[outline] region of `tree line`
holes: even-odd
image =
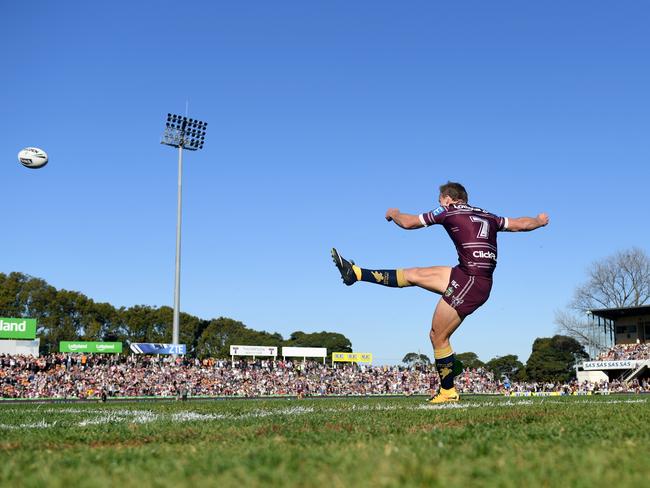
[[[145,305],[118,308],[108,303],[97,303],[80,292],[54,288],[42,279],[17,272],[0,273],[0,317],[27,317],[37,319],[37,337],[41,339],[40,347],[42,353],[58,352],[59,341],[97,341],[135,343],[172,343],[173,308],[166,306],[156,307]],[[325,331],[313,333],[293,332],[287,340],[281,334],[251,329],[241,322],[227,317],[220,317],[207,320],[181,312],[179,341],[187,346],[188,355],[199,357],[230,357],[230,345],[250,345],[308,347],[326,347],[328,356],[333,352],[352,352],[352,343],[343,334]]]

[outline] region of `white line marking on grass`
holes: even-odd
[[[189,411],[186,411],[177,413],[171,415],[171,420],[176,422],[197,421],[219,420],[228,418],[228,416],[224,414],[203,414],[195,412]]]
[[[143,424],[162,421],[179,422],[204,421],[238,421],[262,418],[314,414],[332,414],[349,412],[386,411],[417,411],[462,410],[490,407],[502,408],[513,407],[527,407],[544,404],[580,405],[589,404],[634,404],[647,403],[649,399],[605,400],[593,400],[586,399],[567,402],[544,398],[536,400],[528,399],[516,400],[512,399],[471,402],[446,403],[437,405],[428,404],[406,405],[349,405],[319,409],[311,406],[297,406],[275,409],[258,409],[237,414],[229,413],[204,413],[188,410],[172,413],[156,413],[150,410],[114,409],[82,409],[78,408],[48,409],[13,409],[4,411],[23,414],[31,412],[41,414],[55,414],[88,415],[89,417],[70,424],[65,423],[59,424],[64,428],[126,423],[136,423]],[[43,419],[39,422],[16,424],[0,424],[0,430],[41,429],[51,428],[57,426],[57,421],[49,423]]]
[[[647,403],[647,399],[630,399],[626,400],[604,400],[600,401],[578,400],[571,403],[573,404],[628,404],[643,403]],[[554,400],[547,400],[543,403],[564,404],[568,403],[560,401]]]
[[[115,423],[125,422],[142,424],[157,421],[159,416],[149,411],[132,412],[124,413],[117,411],[111,411],[107,412],[102,412],[103,416],[99,416],[79,422],[77,426],[101,425]]]
[[[46,422],[44,418],[40,422],[25,424],[10,425],[6,424],[0,424],[0,429],[14,430],[21,429],[43,429],[53,427],[58,423],[55,421],[51,423]]]

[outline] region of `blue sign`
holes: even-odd
[[[186,344],[178,344],[176,345],[172,344],[150,343],[131,343],[130,348],[135,354],[165,354],[169,355],[174,354],[182,355],[186,354]]]

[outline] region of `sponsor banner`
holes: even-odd
[[[510,396],[517,397],[531,397],[529,396],[538,397],[562,396],[563,394],[560,392],[512,392],[511,391]]]
[[[39,349],[40,339],[32,340],[0,340],[0,354],[19,355],[29,355],[37,357],[39,356]]]
[[[325,358],[327,355],[327,348],[302,347],[282,347],[282,357],[312,357]]]
[[[35,339],[37,323],[36,319],[24,318],[10,318],[0,317],[0,338],[5,339]]]
[[[168,355],[175,354],[183,355],[186,354],[186,344],[179,344],[175,345],[173,344],[151,343],[132,343],[130,346],[131,351],[137,354],[164,354]]]
[[[332,355],[332,362],[357,362],[372,363],[372,353],[360,353],[338,352],[334,352]]]
[[[238,345],[230,345],[230,356],[270,356],[277,357],[277,347],[267,346],[260,346]]]
[[[585,370],[593,370],[616,369],[635,369],[641,365],[645,361],[633,360],[604,360],[602,361],[587,361],[583,362],[582,367]]]
[[[59,352],[76,353],[122,353],[122,342],[100,342],[78,341],[61,341],[59,347]]]

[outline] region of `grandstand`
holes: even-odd
[[[626,383],[633,380],[646,381],[650,379],[650,306],[599,309],[590,310],[591,324],[589,332],[590,343],[589,348],[590,356],[596,360],[585,361],[576,367],[576,374],[578,381],[601,382],[607,382],[618,381]]]
[[[109,398],[204,398],[322,396],[427,395],[439,388],[438,375],[431,366],[412,367],[347,364],[334,367],[319,361],[302,361],[263,359],[229,359],[176,357],[160,357],[152,355],[94,355],[60,353],[36,357],[25,355],[20,356],[0,354],[0,399],[71,399],[75,400]],[[587,394],[594,392],[650,392],[650,380],[636,379],[628,384],[616,380],[599,382],[582,382],[572,381],[566,384],[542,383],[505,383],[484,368],[465,369],[456,380],[456,386],[461,393],[488,394],[534,393]]]

